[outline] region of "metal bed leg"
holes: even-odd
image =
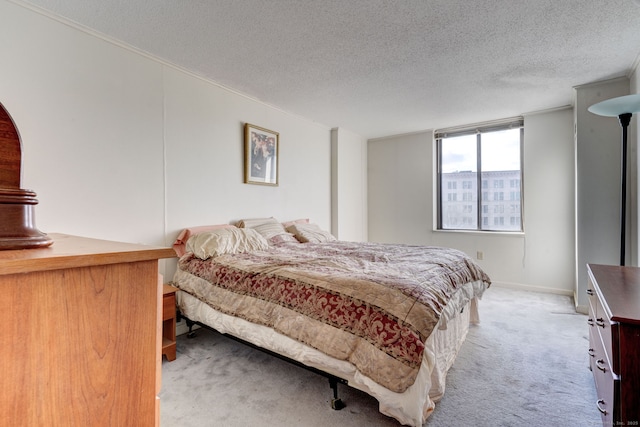
[[[193,328],[196,324],[197,323],[193,321],[188,318],[184,317],[184,318],[189,329],[186,335],[188,339],[194,338],[196,336],[196,332],[192,330],[194,329]]]
[[[336,410],[340,410],[346,407],[346,403],[345,405],[339,397],[338,399],[338,389],[337,385],[339,379],[335,377],[330,376],[329,379],[330,386],[333,391],[333,398],[331,401],[331,405],[332,409]]]

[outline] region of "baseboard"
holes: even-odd
[[[587,314],[589,313],[588,306],[584,305],[576,305],[576,312],[580,313],[581,314]]]
[[[516,283],[504,282],[492,282],[492,286],[507,288],[536,292],[544,293],[548,293],[574,297],[574,290],[552,288],[535,286]]]

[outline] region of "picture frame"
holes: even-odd
[[[245,122],[244,131],[245,159],[244,160],[245,183],[263,185],[278,186],[279,182],[279,133],[274,131],[251,124]]]

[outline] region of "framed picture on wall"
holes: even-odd
[[[244,167],[245,171],[245,183],[278,186],[279,133],[247,123],[245,123],[245,163]]]

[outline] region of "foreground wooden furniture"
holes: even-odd
[[[51,233],[54,245],[41,249],[0,251],[0,319],[3,326],[0,335],[0,370],[0,425],[23,426],[62,425],[69,426],[159,426],[159,400],[161,356],[160,347],[161,284],[158,273],[158,259],[174,257],[173,249],[105,241]]]
[[[634,267],[612,266],[589,264],[588,269],[589,282],[587,292],[589,296],[589,342],[590,368],[593,372],[598,398],[596,404],[605,426],[618,425],[637,425],[640,421],[640,345],[640,268]]]
[[[163,307],[162,330],[162,355],[166,357],[168,361],[172,361],[176,359],[176,294],[177,288],[166,284],[163,287]]]

